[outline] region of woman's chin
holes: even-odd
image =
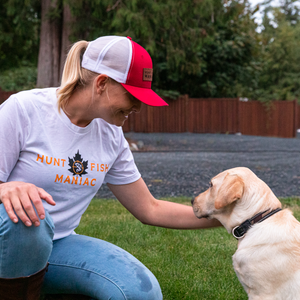
[[[128,117],[127,117],[125,118],[124,118],[116,120],[112,123],[110,123],[119,127],[123,126],[126,121],[127,121]]]
[[[126,121],[127,119],[128,121],[128,115],[126,115],[122,113],[123,114],[116,115],[118,116],[110,117],[102,117],[106,122],[112,125],[118,126],[119,127],[123,126]]]

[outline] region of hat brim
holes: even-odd
[[[152,90],[147,88],[142,88],[129,85],[128,85],[121,83],[121,84],[129,93],[142,102],[150,106],[168,106],[170,105],[166,102]]]

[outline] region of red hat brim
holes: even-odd
[[[167,106],[170,105],[166,102],[151,89],[145,88],[136,87],[134,86],[128,85],[121,83],[121,84],[129,93],[142,102],[150,106]]]

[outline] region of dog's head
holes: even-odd
[[[233,227],[238,225],[247,219],[252,217],[259,212],[271,208],[276,208],[281,206],[280,202],[275,196],[267,185],[255,175],[252,171],[247,168],[240,167],[227,170],[219,174],[212,179],[210,183],[210,187],[204,192],[200,194],[192,200],[193,208],[195,215],[199,218],[217,218],[224,226],[230,232]]]

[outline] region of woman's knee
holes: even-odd
[[[53,221],[47,211],[45,219],[40,221],[40,226],[36,227],[32,226],[27,228],[19,219],[18,223],[13,223],[8,216],[6,212],[3,203],[0,206],[0,277],[5,278],[13,278],[27,276],[32,274],[44,268],[52,251],[52,242],[54,230]]]
[[[160,286],[155,276],[146,267],[141,264],[137,264],[133,270],[132,274],[128,276],[128,281],[121,278],[111,281],[110,285],[115,287],[113,288],[109,288],[109,299],[116,300],[162,300],[163,298]],[[101,297],[98,299],[102,299]]]
[[[46,211],[44,220],[40,220],[40,226],[36,227],[32,225],[33,226],[28,227],[23,224],[21,220],[18,221],[18,223],[13,223],[8,216],[4,208],[4,205],[0,205],[0,230],[1,234],[0,239],[6,241],[8,239],[13,246],[19,245],[23,248],[31,248],[32,252],[36,247],[36,249],[47,250],[47,248],[52,248],[52,241],[54,233],[54,227],[52,219],[48,212]]]
[[[161,289],[158,281],[152,272],[144,265],[134,257],[128,254],[127,255],[123,249],[123,258],[119,257],[118,262],[112,265],[115,266],[119,269],[120,274],[111,274],[111,276],[108,275],[106,278],[111,280],[111,284],[116,288],[113,290],[116,292],[111,294],[109,299],[116,300],[163,300]],[[113,289],[110,288],[109,290],[111,293]],[[126,261],[124,263],[124,258],[125,257]]]
[[[157,279],[156,278],[146,267],[144,268],[139,267],[136,271],[136,282],[125,289],[128,289],[127,293],[128,295],[128,299],[135,300],[141,299],[146,300],[159,300],[163,299],[161,289]]]
[[[133,286],[129,286],[123,289],[111,289],[109,295],[109,299],[114,300],[142,300],[140,299],[147,300],[162,300],[163,298],[162,294],[161,289],[158,283],[156,284],[150,286],[152,287],[145,289],[140,289]],[[99,298],[95,298],[100,300],[104,298],[101,297]]]

